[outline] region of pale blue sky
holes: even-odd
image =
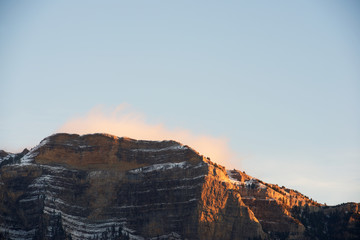
[[[111,108],[123,103],[129,104],[137,111],[142,112],[150,123],[162,123],[169,128],[181,128],[196,133],[229,138],[230,147],[243,159],[234,165],[263,180],[297,189],[318,201],[333,204],[345,201],[360,201],[360,77],[360,2],[354,1],[108,1],[0,1],[0,149],[13,151],[36,145],[43,138],[53,133],[69,119],[83,115],[99,104]]]

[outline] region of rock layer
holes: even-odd
[[[11,154],[0,150],[0,238],[11,239],[199,239],[209,240],[218,239],[360,239],[360,221],[359,204],[351,203],[330,207],[315,202],[296,191],[261,181],[237,170],[228,170],[212,162],[189,147],[173,141],[141,141],[104,134],[83,135],[57,134],[45,139],[37,146],[30,151],[26,150],[19,154]]]

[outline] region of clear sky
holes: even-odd
[[[336,204],[347,201],[360,201],[360,1],[145,1],[3,1],[0,5],[0,149],[15,151],[38,144],[42,138],[66,128],[70,123],[89,120],[96,112],[114,125],[111,117],[116,108],[125,104],[131,115],[141,115],[141,125],[161,126],[165,138],[177,131],[187,131],[190,137],[203,136],[222,139],[235,155],[230,158],[231,165],[265,181],[297,189],[306,195],[323,203]],[[109,125],[108,132],[118,134]],[[118,123],[125,123],[119,116]]]

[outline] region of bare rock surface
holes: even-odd
[[[0,239],[199,239],[203,240],[222,239],[360,239],[360,215],[358,203],[350,203],[329,207],[314,201],[294,190],[263,182],[238,170],[227,170],[223,167],[212,162],[189,147],[174,141],[143,141],[103,134],[80,135],[72,134],[56,134],[44,139],[39,145],[16,155],[0,150]]]

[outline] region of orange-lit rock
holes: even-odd
[[[0,237],[23,239],[71,239],[117,239],[129,237],[133,239],[199,239],[203,240],[222,239],[360,239],[360,221],[359,204],[351,203],[330,207],[315,202],[294,190],[272,184],[265,183],[238,170],[227,170],[198,154],[195,150],[174,141],[141,141],[102,134],[82,135],[57,134],[44,139],[37,147],[15,155],[0,150]]]

